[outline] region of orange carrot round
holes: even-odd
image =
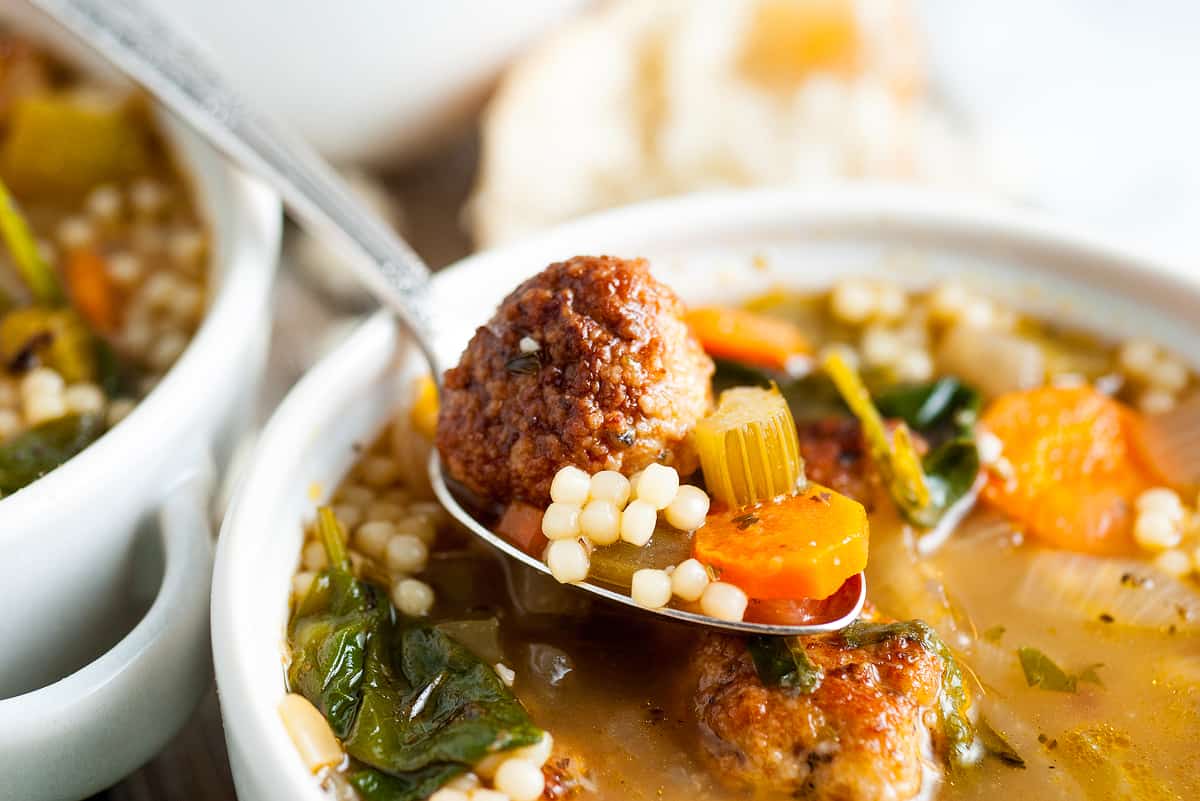
[[[804,334],[794,325],[785,320],[755,313],[744,309],[720,307],[702,307],[689,310],[686,316],[687,323],[707,353],[713,356],[780,370],[788,370],[811,352],[811,346]]]
[[[1012,470],[992,471],[982,497],[1046,544],[1071,550],[1103,554],[1123,553],[1132,549],[1133,504],[1137,496],[1156,482],[1140,458],[1134,443],[1139,420],[1137,412],[1089,387],[1065,388],[1048,387],[1003,395],[987,407],[980,424],[998,438],[1003,445],[1002,456]]]
[[[804,491],[796,495],[744,509],[711,515],[694,536],[693,549],[695,558],[719,572],[721,580],[737,585],[752,599],[823,599],[835,593],[847,579],[866,568],[868,548],[868,522],[864,507],[856,501],[816,484],[810,484]]]

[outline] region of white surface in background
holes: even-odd
[[[578,0],[307,0],[149,0],[172,21],[213,53],[217,65],[240,91],[298,129],[330,159],[380,164],[413,159],[442,137],[452,136],[465,128],[497,73],[528,41],[582,2]]]
[[[978,134],[1001,143],[1021,170],[1017,180],[1032,201],[1070,219],[1087,223],[1200,272],[1200,73],[1200,4],[1186,0],[1005,0],[921,0],[922,17],[931,52],[935,88]]]

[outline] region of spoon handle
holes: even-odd
[[[291,211],[304,223],[357,249],[366,259],[349,259],[349,265],[366,286],[410,327],[427,356],[432,357],[429,305],[425,300],[430,270],[408,244],[349,190],[339,176],[308,145],[269,118],[252,110],[171,26],[137,0],[31,0],[33,4],[100,53],[225,154],[278,191]]]

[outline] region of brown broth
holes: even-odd
[[[868,595],[883,614],[900,619],[920,618],[934,626],[970,674],[975,710],[1025,760],[1022,768],[987,755],[976,766],[948,773],[928,797],[951,801],[1027,798],[1039,801],[1159,801],[1200,798],[1200,599],[1197,582],[1157,573],[1145,557],[1115,580],[1114,563],[1045,549],[1025,541],[993,513],[977,509],[935,553],[918,557],[915,533],[901,521],[889,500],[879,499],[871,516],[871,560],[868,569]],[[504,662],[516,672],[514,688],[536,722],[554,735],[557,755],[571,756],[573,767],[589,776],[595,798],[701,801],[752,797],[752,792],[725,788],[705,764],[702,733],[691,715],[689,694],[694,682],[687,660],[701,632],[685,626],[657,621],[591,599],[462,539],[442,536],[450,549],[436,552],[422,577],[436,589],[435,620],[495,615],[501,622]],[[1028,686],[1017,655],[1019,647],[1038,648],[1069,673],[1094,665],[1102,684],[1080,682],[1075,693]],[[819,342],[845,338],[846,333],[811,296],[772,295],[753,304],[802,322]],[[1112,369],[1115,349],[1090,338],[1022,320],[1025,330],[1056,339],[1067,363],[1090,365],[1090,377]],[[1063,588],[1069,581],[1091,592],[1085,604]],[[1155,624],[1147,624],[1135,609],[1146,598]],[[756,798],[784,798],[782,794],[759,793]]]

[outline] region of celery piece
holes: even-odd
[[[128,98],[92,91],[41,93],[22,98],[14,107],[9,132],[0,151],[0,171],[16,191],[27,197],[76,200],[96,185],[128,178],[146,171],[150,162],[146,135]]]
[[[80,317],[70,308],[48,308],[44,306],[29,306],[11,311],[0,319],[0,359],[8,369],[21,370],[44,363],[60,374],[67,383],[97,380],[97,343]]]
[[[738,509],[782,495],[793,493],[804,482],[804,470],[796,428],[787,401],[775,386],[768,389],[760,387],[738,387],[726,390],[721,394],[716,410],[696,426],[694,437],[708,491],[721,503],[732,509]]]
[[[54,306],[63,301],[64,295],[56,275],[40,254],[35,237],[26,221],[17,208],[13,196],[0,180],[0,232],[25,283],[37,301]]]
[[[879,470],[890,495],[908,519],[919,522],[932,504],[932,496],[906,424],[900,423],[891,436],[860,377],[835,351],[827,356],[822,364],[852,412],[862,425],[863,433],[873,460]]]

